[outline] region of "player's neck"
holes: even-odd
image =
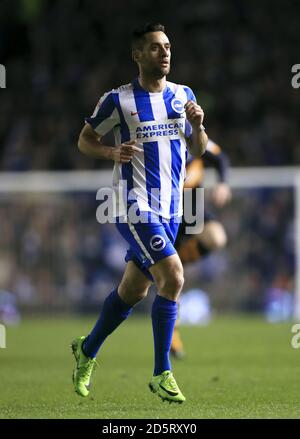
[[[166,77],[164,77],[160,79],[156,79],[148,77],[140,72],[139,78],[138,79],[139,83],[143,89],[151,93],[159,93],[163,91],[165,89],[166,85]]]

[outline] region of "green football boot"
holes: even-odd
[[[174,402],[180,404],[186,400],[186,399],[180,390],[171,371],[167,370],[161,374],[157,376],[153,376],[149,384],[149,388],[153,393],[157,393],[160,398],[164,401],[166,400],[170,403]]]
[[[90,390],[91,380],[91,376],[94,368],[96,364],[96,359],[92,359],[85,356],[82,350],[82,344],[86,337],[82,336],[77,338],[72,342],[71,347],[74,356],[76,361],[76,367],[73,372],[73,381],[75,390],[77,394],[84,397],[88,396]]]

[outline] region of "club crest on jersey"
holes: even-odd
[[[178,98],[174,98],[171,102],[171,106],[172,108],[175,112],[180,114],[184,112],[184,105],[182,101]]]
[[[151,237],[150,242],[150,246],[152,250],[157,251],[161,251],[166,246],[166,242],[164,238],[160,235],[155,235]]]

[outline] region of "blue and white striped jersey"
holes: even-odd
[[[184,106],[188,99],[196,102],[195,96],[190,88],[170,82],[168,82],[163,92],[151,93],[142,88],[136,78],[132,83],[124,85],[105,94],[98,103],[92,116],[85,119],[99,135],[103,136],[113,128],[116,145],[131,140],[137,140],[144,152],[136,152],[130,163],[115,163],[113,174],[113,187],[117,200],[117,216],[125,215],[127,212],[126,207],[136,201],[140,211],[152,211],[166,219],[182,216],[183,187],[187,154],[186,138],[190,136],[192,131],[191,126],[186,119]],[[124,192],[124,180],[127,187]]]

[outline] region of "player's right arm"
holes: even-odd
[[[120,145],[116,145],[115,147],[106,146],[101,143],[101,136],[95,131],[89,123],[86,123],[80,133],[78,143],[78,147],[81,152],[86,155],[94,158],[112,160],[116,162],[125,163],[130,162],[136,152],[143,152],[143,150],[138,147],[136,141],[132,140],[124,143]]]
[[[86,155],[94,158],[111,160],[122,163],[128,163],[136,152],[142,152],[143,150],[139,148],[135,140],[130,140],[114,147],[103,145],[101,142],[102,137],[113,128],[120,124],[120,120],[119,113],[117,109],[113,92],[110,92],[103,95],[97,104],[92,116],[85,119],[86,123],[80,133],[78,143],[79,150]]]

